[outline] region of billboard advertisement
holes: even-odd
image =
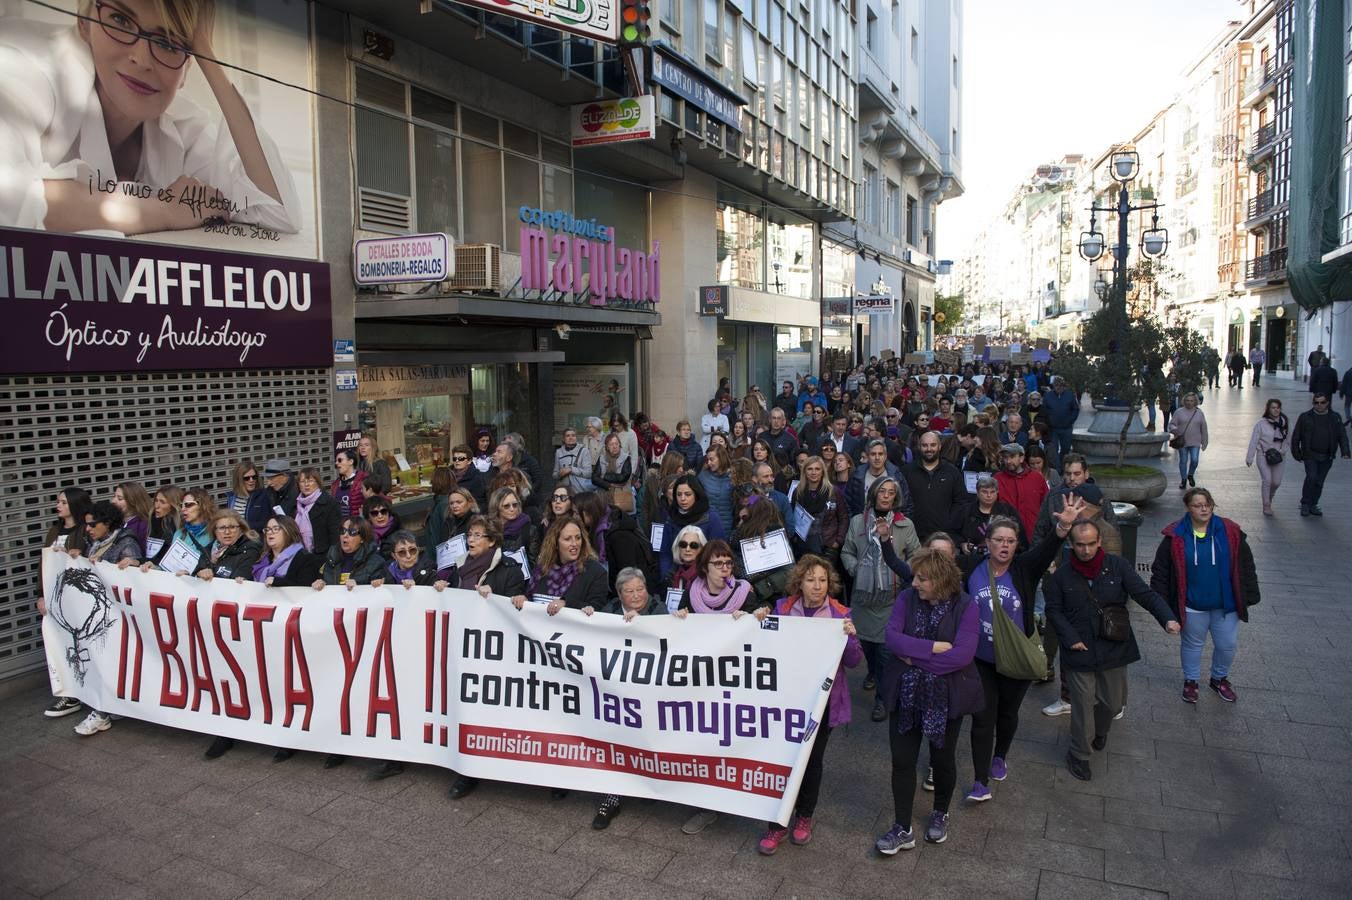
[[[653,139],[655,135],[655,101],[652,95],[602,100],[574,106],[570,109],[571,141],[573,148]]]
[[[57,0],[43,4],[0,0],[0,227],[142,240],[183,246],[314,259],[318,254],[315,193],[315,158],[308,6],[304,0],[273,0],[268,3],[132,0]]]
[[[539,25],[564,31],[603,42],[616,43],[619,35],[618,0],[562,0],[552,3],[541,3],[536,0],[457,0],[465,5]]]

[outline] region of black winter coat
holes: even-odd
[[[608,573],[608,597],[616,597],[615,579],[619,572],[626,567],[638,568],[643,574],[650,593],[658,593],[661,586],[656,557],[646,535],[640,532],[635,519],[612,511],[612,523],[604,535]]]
[[[581,609],[587,606],[599,608],[605,605],[607,598],[607,574],[605,569],[596,559],[589,559],[562,597],[565,606],[572,609]],[[542,595],[545,589],[544,578],[538,576],[532,590],[537,595]]]
[[[309,551],[300,550],[292,560],[285,574],[280,576],[275,576],[271,587],[296,587],[311,586],[313,582],[322,578],[322,567],[323,557]]]
[[[493,595],[509,597],[527,594],[527,583],[523,572],[515,560],[504,556],[500,548],[494,548],[495,557],[489,568],[481,578],[479,583],[487,585]],[[459,569],[453,568],[446,579],[450,587],[472,590],[476,588],[477,584],[461,584]]]
[[[374,579],[383,577],[388,574],[385,570],[386,562],[372,543],[364,543],[351,562],[348,580],[360,585],[368,584]],[[326,584],[336,585],[342,583],[341,576],[343,560],[342,546],[336,544],[331,549],[322,566],[322,577]]]
[[[309,550],[322,560],[326,556],[330,548],[338,544],[339,533],[341,524],[341,516],[338,502],[328,491],[321,487],[318,491],[320,495],[310,510],[309,519],[313,535],[313,545]]]
[[[417,586],[432,586],[437,579],[437,571],[435,565],[426,554],[420,551],[415,565],[412,570],[411,578]],[[386,583],[402,583],[402,581],[391,568],[398,563],[387,561],[383,577]]]
[[[259,560],[263,548],[259,543],[241,536],[235,543],[228,547],[214,564],[211,559],[210,547],[201,554],[192,574],[208,569],[217,577],[252,579],[252,566]]]
[[[922,542],[931,534],[937,531],[952,533],[964,519],[967,506],[973,497],[967,493],[963,473],[951,463],[941,460],[933,471],[926,470],[920,462],[905,466],[902,470],[910,495],[912,506],[910,517],[914,522],[918,536]]]
[[[1141,579],[1123,557],[1105,554],[1103,571],[1091,584],[1069,564],[1063,565],[1043,582],[1047,621],[1055,628],[1061,648],[1063,665],[1071,671],[1102,671],[1127,665],[1140,659],[1139,647],[1133,632],[1123,642],[1100,637],[1098,608],[1126,605],[1129,598],[1148,611],[1163,626],[1175,618],[1167,602]],[[1074,644],[1083,642],[1087,649],[1080,651],[1070,649]]]

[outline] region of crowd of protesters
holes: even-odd
[[[969,719],[973,768],[968,803],[986,803],[1018,767],[1010,758],[1024,696],[1034,681],[1052,681],[1059,651],[1063,695],[1048,714],[1072,714],[1071,775],[1084,779],[1126,704],[1125,666],[1140,658],[1124,606],[1131,598],[1182,640],[1183,700],[1197,703],[1201,649],[1208,633],[1214,642],[1209,685],[1224,701],[1237,699],[1227,677],[1241,622],[1259,598],[1252,556],[1239,525],[1216,516],[1210,493],[1194,486],[1183,495],[1186,514],[1164,532],[1149,585],[1122,559],[1111,507],[1070,442],[1081,398],[1043,365],[944,372],[872,360],[833,379],[786,381],[769,398],[755,386],[739,398],[721,384],[697,426],[682,419],[668,433],[641,411],[564,429],[550,466],[532,456],[521,436],[482,429],[431,476],[433,504],[419,531],[405,529],[390,500],[391,470],[370,435],[334,456],[332,472],[293,467],[284,459],[237,463],[224,497],[194,486],[114,484],[100,500],[76,486],[61,491],[47,546],[117,565],[318,590],[389,584],[465,589],[547,609],[623,615],[811,616],[839,621],[848,640],[787,828],[771,822],[759,843],[760,853],[810,841],[831,733],[851,720],[852,690],[843,671],[863,664],[872,720],[888,730],[895,817],[875,846],[885,856],[916,845],[911,816],[917,775],[934,795],[922,838],[943,843],[958,779],[956,751],[963,722]],[[792,552],[775,568],[749,571],[742,546],[782,529]],[[604,829],[623,808],[622,797],[599,797],[592,826]],[[112,717],[92,709],[75,730],[86,737],[110,728]],[[45,712],[54,718],[79,711],[80,701],[58,697]],[[458,775],[449,792],[457,800],[476,790],[478,781]],[[700,810],[683,827],[690,834],[707,827],[715,814]],[[205,752],[209,759],[228,753],[234,741],[218,737]],[[397,776],[403,765],[387,761],[371,777]]]

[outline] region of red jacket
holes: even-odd
[[[366,476],[365,472],[357,470],[355,477],[348,491],[349,507],[347,518],[360,518],[362,514],[362,507],[364,500],[362,485]],[[342,499],[341,479],[335,478],[331,485],[330,493],[339,503],[340,515]]]
[[[1026,466],[1020,474],[1014,475],[1003,469],[995,473],[994,477],[998,485],[998,498],[1014,507],[1017,511],[1026,534],[1033,535],[1041,504],[1050,491],[1047,481],[1041,474]]]

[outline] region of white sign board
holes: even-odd
[[[453,239],[445,233],[430,233],[397,237],[356,240],[353,251],[353,278],[358,285],[373,285],[412,282],[439,282],[454,275]]]
[[[650,94],[637,97],[600,100],[573,106],[570,111],[571,143],[574,148],[635,141],[652,140],[655,136],[655,98]]]
[[[890,294],[873,294],[865,295],[861,294],[854,297],[854,311],[856,315],[880,315],[894,313],[894,297]]]

